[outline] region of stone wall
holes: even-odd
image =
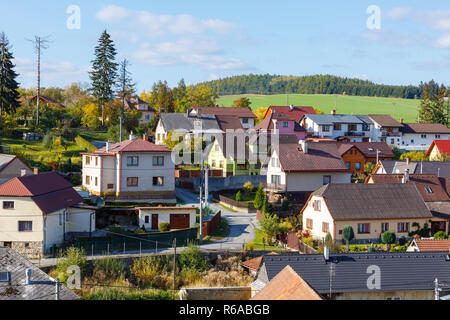
[[[1,247],[2,246],[9,246],[14,250],[24,257],[30,259],[38,259],[42,257],[43,249],[43,242],[41,241],[23,242],[19,241],[15,241],[13,242],[0,242]]]

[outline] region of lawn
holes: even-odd
[[[252,103],[252,109],[254,110],[260,107],[267,107],[271,105],[283,105],[292,104],[298,106],[312,106],[315,108],[319,108],[326,113],[330,113],[331,110],[336,109],[339,114],[389,114],[398,120],[402,117],[405,122],[416,122],[419,100],[391,98],[352,96],[332,95],[296,94],[289,94],[288,97],[284,94],[278,94],[276,95],[239,95],[221,96],[217,101],[217,105],[231,107],[236,99],[244,96],[249,98]]]
[[[274,246],[264,245],[263,240],[263,234],[260,229],[256,228],[255,229],[255,238],[253,242],[254,244],[254,250],[276,251],[289,251],[287,250],[286,250],[277,246]]]

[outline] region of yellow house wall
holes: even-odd
[[[438,159],[440,156],[440,154],[438,149],[435,145],[430,153],[429,161],[430,159],[430,161],[434,161],[438,160]]]

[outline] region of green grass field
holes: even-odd
[[[330,113],[335,108],[339,114],[389,114],[399,121],[401,117],[406,122],[416,122],[418,110],[419,100],[391,98],[351,96],[333,95],[294,94],[289,94],[288,101],[286,94],[279,94],[275,95],[239,95],[221,96],[217,101],[217,105],[231,107],[234,101],[240,97],[248,97],[252,103],[252,109],[254,110],[260,107],[267,107],[271,105],[283,105],[292,104],[298,106],[311,106],[315,108],[319,108],[326,113]]]

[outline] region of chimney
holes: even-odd
[[[334,109],[332,110],[331,111],[331,115],[336,115],[336,110]]]
[[[32,283],[31,278],[32,273],[32,269],[29,268],[25,270],[26,276],[26,283],[24,284],[29,285],[33,284]]]
[[[301,146],[302,150],[306,155],[308,152],[308,144],[307,140],[300,140],[299,143]]]
[[[406,160],[406,164],[409,165],[410,161],[409,157],[407,157]]]
[[[403,125],[404,119],[402,118],[400,118],[400,123],[402,123]]]
[[[34,167],[33,170],[33,174],[36,175],[40,172],[39,171],[38,167]]]
[[[324,253],[323,251],[325,261],[329,261],[329,247],[327,246],[324,247]]]
[[[292,111],[294,110],[294,105],[290,105],[289,107],[291,112]]]
[[[26,174],[26,169],[21,169],[21,176],[25,176]]]
[[[143,135],[143,139],[144,141],[148,141],[149,139],[149,137],[147,133],[144,133]]]
[[[135,140],[135,137],[132,130],[130,133],[129,140]]]
[[[109,152],[111,145],[110,141],[107,141],[106,144],[106,152]]]
[[[406,183],[410,181],[409,170],[410,169],[405,169],[404,180],[403,178],[403,183]]]

